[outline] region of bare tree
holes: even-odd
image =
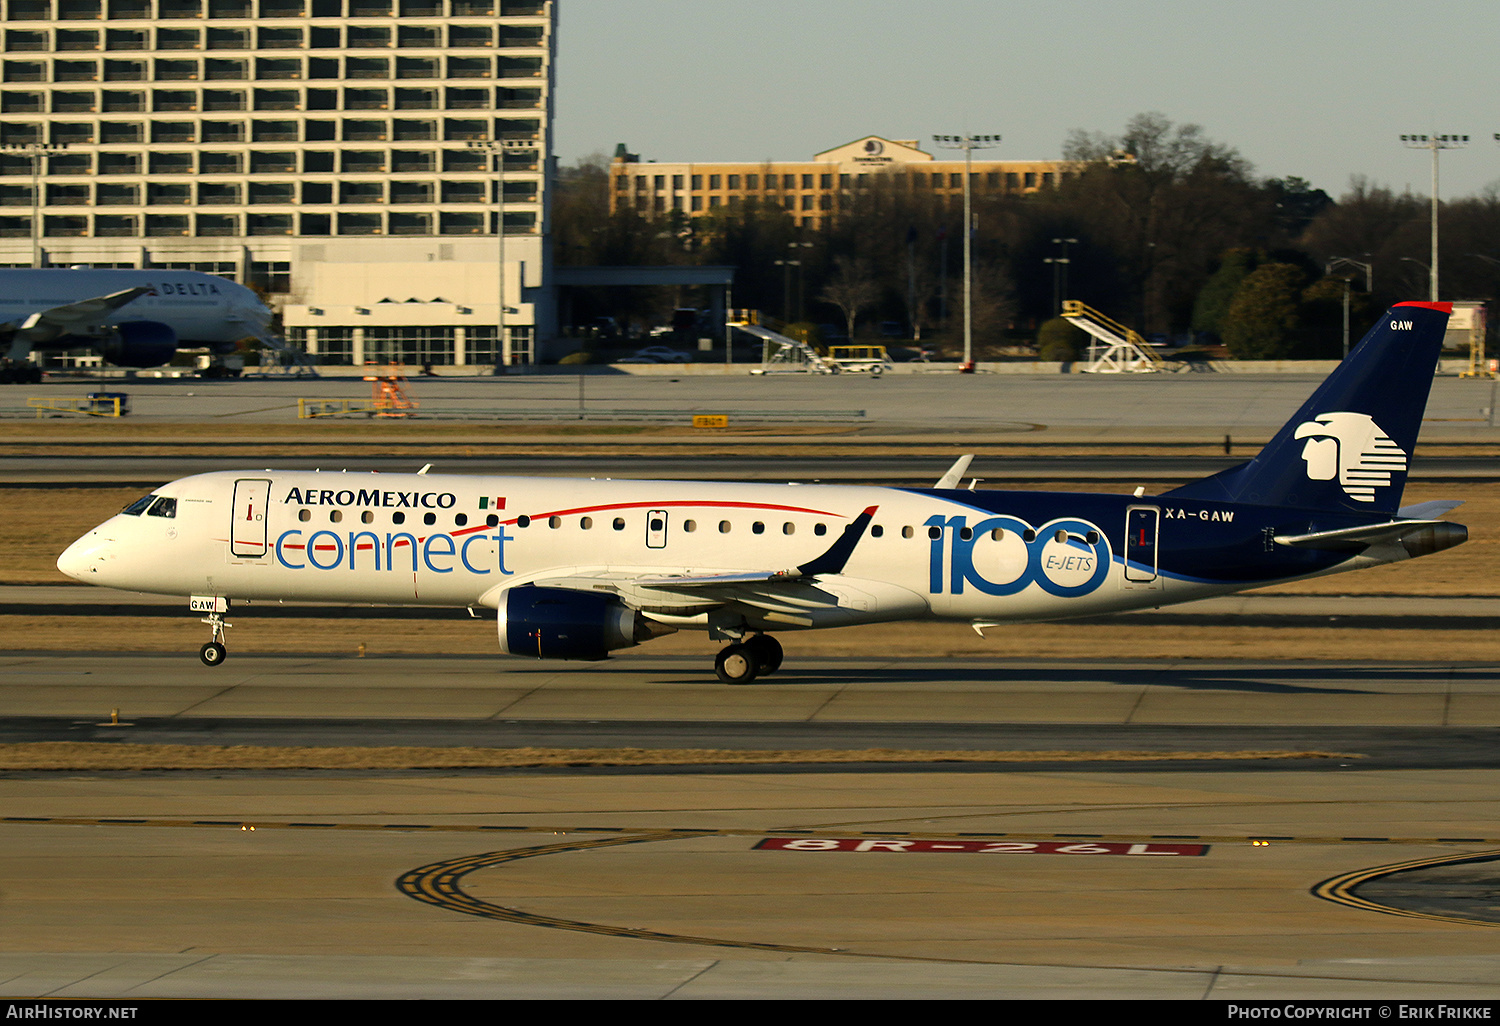
[[[835,261],[835,272],[826,284],[819,298],[838,307],[845,316],[848,337],[852,340],[858,315],[878,300],[880,291],[873,271],[868,261],[863,258],[838,257]]]

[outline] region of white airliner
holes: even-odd
[[[68,269],[0,269],[0,341],[13,378],[41,379],[34,366],[27,363],[30,353],[92,349],[113,365],[134,368],[156,367],[169,362],[178,349],[207,347],[217,353],[232,352],[238,339],[268,336],[272,313],[250,289],[221,277],[194,271],[72,268]]]
[[[715,659],[720,680],[740,684],[778,669],[783,651],[771,633],[904,620],[952,620],[985,627],[1157,606],[1402,560],[1461,544],[1466,528],[1437,519],[1458,502],[1398,506],[1451,305],[1407,302],[1393,308],[1253,461],[1156,496],[961,490],[965,457],[931,489],[593,480],[324,472],[226,471],[188,477],[165,485],[79,539],[58,559],[58,568],[79,582],[187,597],[213,632],[199,655],[210,667],[225,660],[223,613],[237,600],[280,600],[484,608],[496,611],[501,652],[542,658],[595,659],[677,629],[697,629],[728,643]]]

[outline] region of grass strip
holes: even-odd
[[[513,748],[390,746],[369,747],[299,747],[148,744],[99,742],[32,742],[0,745],[0,770],[50,771],[55,770],[385,770],[580,767],[890,763],[1016,763],[1355,759],[1363,756],[1335,752],[1255,750],[1221,751],[1042,750],[1038,751],[811,750]]]

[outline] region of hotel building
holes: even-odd
[[[800,228],[821,228],[861,191],[882,184],[928,192],[943,201],[962,202],[965,168],[962,156],[940,158],[920,148],[918,141],[868,136],[818,154],[809,162],[718,163],[675,163],[643,162],[620,146],[611,165],[611,210],[632,209],[651,218],[679,210],[691,218],[751,200],[785,207]],[[1064,161],[974,160],[969,166],[971,192],[1029,193],[1053,187],[1065,176],[1077,172],[1077,165]]]
[[[328,363],[526,364],[538,359],[537,342],[555,335],[548,238],[556,0],[4,0],[3,55],[0,59],[0,264],[187,268],[218,273],[266,291],[289,336]]]

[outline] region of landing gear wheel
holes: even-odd
[[[727,684],[746,684],[753,680],[757,674],[758,664],[751,646],[736,643],[728,646],[721,650],[716,657],[715,668],[719,680]]]
[[[748,639],[744,644],[750,649],[758,668],[758,675],[768,675],[777,671],[781,665],[783,657],[783,648],[776,639],[768,635],[761,634]]]
[[[200,650],[200,660],[207,666],[211,667],[220,665],[227,657],[227,649],[225,645],[216,641],[205,644]]]

